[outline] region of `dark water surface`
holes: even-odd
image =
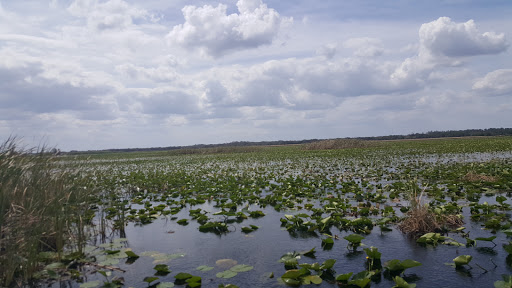
[[[357,273],[365,270],[365,262],[366,254],[361,250],[365,247],[376,246],[382,254],[382,262],[393,259],[411,259],[421,262],[422,266],[416,267],[406,270],[405,279],[411,283],[416,283],[418,287],[493,287],[494,281],[501,280],[501,274],[510,274],[512,270],[506,263],[506,254],[501,245],[509,242],[503,233],[495,234],[499,237],[494,240],[498,245],[492,249],[493,243],[478,241],[477,246],[468,248],[443,245],[422,247],[413,240],[409,239],[395,228],[390,232],[381,233],[377,226],[362,242],[365,246],[358,249],[356,253],[349,252],[346,247],[348,242],[342,238],[352,232],[340,232],[334,227],[331,232],[339,236],[340,240],[336,240],[331,250],[323,250],[321,246],[321,237],[293,237],[280,226],[279,217],[299,212],[276,212],[271,206],[262,210],[267,216],[257,219],[249,219],[241,223],[230,224],[230,233],[220,235],[199,232],[197,222],[193,221],[187,226],[182,226],[163,217],[146,226],[135,226],[130,223],[126,230],[127,244],[135,253],[140,254],[145,251],[155,251],[168,254],[185,253],[184,257],[166,262],[172,272],[166,276],[160,276],[160,282],[174,282],[174,275],[183,272],[202,277],[202,287],[216,287],[220,284],[234,284],[240,287],[284,287],[277,279],[286,271],[283,264],[277,262],[284,253],[295,251],[304,251],[316,248],[316,260],[302,256],[298,263],[321,263],[327,259],[332,258],[338,260],[333,267],[337,275],[352,272]],[[122,273],[116,271],[113,275],[123,276],[127,287],[148,287],[143,278],[155,274],[153,268],[156,264],[151,257],[143,256],[129,266],[122,260],[120,267],[128,272]],[[216,266],[218,259],[233,259],[239,263],[254,266],[253,270],[241,273],[230,279],[218,279],[215,274],[228,269]],[[460,255],[473,255],[472,269],[459,271],[452,267],[444,265]],[[470,222],[465,225],[470,232],[470,238],[493,236],[489,231],[481,229],[480,224]],[[391,287],[396,284],[382,275],[380,280],[371,283],[371,287]],[[240,228],[251,224],[261,227],[257,230],[248,234],[242,233]],[[214,266],[213,270],[206,272],[195,270],[200,265]],[[212,206],[206,204],[193,207],[209,211],[216,211]],[[175,216],[182,218],[189,218],[187,208]],[[449,236],[464,244],[466,241],[452,232]],[[325,281],[318,287],[338,287]],[[464,208],[464,215],[468,216],[469,208]],[[487,273],[476,265],[476,263],[489,271]],[[271,271],[275,274],[275,278],[269,278]],[[97,276],[91,275],[89,280],[93,280]],[[252,207],[254,211],[260,208]],[[100,275],[99,280],[105,279]]]

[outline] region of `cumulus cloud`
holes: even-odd
[[[477,80],[474,84],[472,88],[477,92],[486,94],[500,96],[498,95],[512,94],[512,69],[500,69],[489,73],[484,77]]]
[[[360,57],[372,57],[379,56],[383,54],[384,50],[381,46],[381,40],[373,38],[363,37],[361,38],[352,38],[347,40],[343,43],[344,47],[349,48],[354,50],[354,55]]]
[[[184,115],[199,112],[199,102],[198,97],[185,91],[172,88],[156,88],[154,89],[145,89],[135,90],[134,96],[132,97],[133,105],[137,109],[133,109],[138,113],[153,115],[163,115],[167,116],[172,115]]]
[[[36,113],[47,113],[63,111],[95,111],[107,112],[103,109],[98,96],[107,94],[111,89],[109,86],[88,86],[83,83],[75,83],[60,81],[51,77],[42,64],[38,63],[22,63],[16,66],[6,66],[0,65],[0,101],[0,106],[21,111]],[[103,117],[108,117],[108,113],[104,113]]]
[[[68,7],[68,11],[74,16],[77,17],[86,18],[88,26],[99,31],[108,30],[122,30],[132,25],[134,20],[151,17],[147,11],[143,9],[139,9],[129,4],[122,0],[111,0],[104,2],[100,2],[97,0],[76,0]]]
[[[262,45],[271,44],[278,34],[283,22],[293,21],[292,20],[281,16],[276,10],[269,8],[260,0],[240,0],[236,3],[239,14],[227,14],[227,5],[221,4],[215,7],[209,5],[205,5],[201,7],[191,6],[186,6],[181,10],[185,19],[185,23],[174,26],[172,30],[167,36],[168,40],[181,46],[187,48],[198,48],[207,54],[214,57],[222,56],[231,51],[258,47]]]
[[[128,63],[116,66],[116,70],[122,74],[134,80],[151,80],[157,82],[167,82],[172,81],[176,79],[177,75],[176,71],[172,68],[166,66],[162,66],[147,68],[134,65],[135,64]]]
[[[503,52],[508,48],[508,44],[503,33],[488,32],[480,33],[474,21],[470,20],[464,23],[459,23],[453,22],[449,17],[442,17],[432,22],[422,24],[419,30],[419,50],[416,56],[405,59],[402,63],[391,76],[391,81],[396,85],[406,86],[414,89],[424,86],[430,75],[435,69],[460,66],[464,64],[459,57],[492,54],[497,54]]]
[[[204,81],[199,88],[202,92],[201,100],[206,103],[205,107],[276,107],[294,110],[314,110],[325,109],[338,105],[344,98],[393,92],[398,90],[387,82],[392,69],[375,61],[363,61],[359,59],[338,59],[328,63],[321,61],[316,57],[311,58],[276,60],[246,67],[217,68],[202,76],[211,80]]]
[[[317,55],[325,57],[327,59],[331,59],[336,55],[337,51],[337,45],[335,44],[327,44],[320,47],[320,48],[316,50],[316,53]]]
[[[465,56],[469,56],[489,54],[496,54],[504,51],[508,48],[508,44],[503,33],[498,34],[494,32],[488,32],[480,33],[474,21],[470,20],[464,23],[459,23],[453,22],[449,17],[440,17],[439,19],[422,25],[419,31],[420,43],[424,51],[436,56],[458,57]]]

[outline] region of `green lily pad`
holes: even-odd
[[[158,277],[153,277],[149,276],[151,277],[146,277],[142,280],[145,282],[150,283],[155,281],[159,279]]]
[[[178,280],[185,280],[193,277],[194,276],[188,273],[179,273],[173,277]]]
[[[206,265],[202,265],[198,267],[195,269],[201,271],[206,272],[214,269],[214,267],[211,267]]]
[[[131,251],[125,251],[125,253],[128,257],[126,258],[132,259],[136,259],[140,257],[139,255],[138,257],[138,255]]]
[[[225,270],[227,271],[220,272],[216,274],[217,279],[218,278],[221,278],[228,279],[233,277],[237,275],[239,273],[229,270]]]
[[[119,259],[111,258],[113,259],[105,259],[105,260],[98,263],[99,265],[106,266],[111,266],[119,264]]]
[[[171,282],[161,282],[155,287],[158,288],[171,288],[175,287],[175,284]]]
[[[234,272],[244,272],[252,270],[255,267],[243,264],[240,264],[228,269]]]
[[[319,268],[323,270],[327,270],[332,268],[336,262],[336,260],[334,259],[327,259]]]
[[[344,239],[348,241],[352,244],[356,244],[361,243],[362,240],[366,238],[362,236],[357,234],[350,234],[352,235],[345,236]]]
[[[463,265],[467,265],[472,259],[472,256],[470,255],[461,255],[453,259],[454,262],[457,267],[459,267]]]
[[[411,284],[407,283],[404,279],[398,276],[397,276],[393,278],[393,279],[396,284],[393,288],[415,288],[416,286],[416,284]]]
[[[309,275],[302,278],[303,283],[307,285],[308,284],[314,284],[318,285],[322,283],[322,279],[317,275]]]
[[[336,276],[336,281],[345,282],[347,282],[353,274],[353,272],[349,272],[351,273],[341,274]]]

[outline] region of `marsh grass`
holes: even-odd
[[[326,150],[339,149],[360,148],[366,148],[374,146],[375,142],[365,140],[355,139],[328,139],[330,140],[325,140],[304,144],[302,147],[303,150]]]
[[[442,232],[447,227],[454,228],[462,226],[463,222],[461,218],[457,215],[449,214],[437,214],[430,209],[429,205],[423,196],[424,196],[425,188],[419,193],[420,188],[412,181],[408,183],[410,187],[406,196],[409,201],[409,211],[406,213],[404,218],[398,226],[399,230],[413,238],[418,238],[426,233],[437,232]]]
[[[498,181],[498,178],[493,176],[483,175],[485,174],[480,174],[473,172],[468,172],[462,179],[462,180],[470,182],[488,182],[493,183]]]
[[[45,148],[33,149],[27,149],[20,147],[18,139],[10,138],[0,145],[0,286],[21,286],[29,282],[35,273],[39,271],[44,264],[40,260],[40,252],[55,252],[57,262],[62,259],[65,248],[80,252],[85,243],[84,225],[86,220],[84,215],[89,215],[88,189],[84,189],[86,184],[79,173],[70,169],[60,166],[56,160]]]

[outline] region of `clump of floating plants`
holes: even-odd
[[[408,193],[409,203],[410,207],[401,223],[399,224],[398,228],[403,232],[414,238],[417,238],[422,235],[429,233],[440,232],[446,227],[455,228],[460,227],[463,223],[462,219],[457,214],[449,214],[437,213],[431,209],[428,203],[425,203],[424,198],[425,188],[418,195],[419,188],[416,183],[410,181],[409,185],[411,190]]]

